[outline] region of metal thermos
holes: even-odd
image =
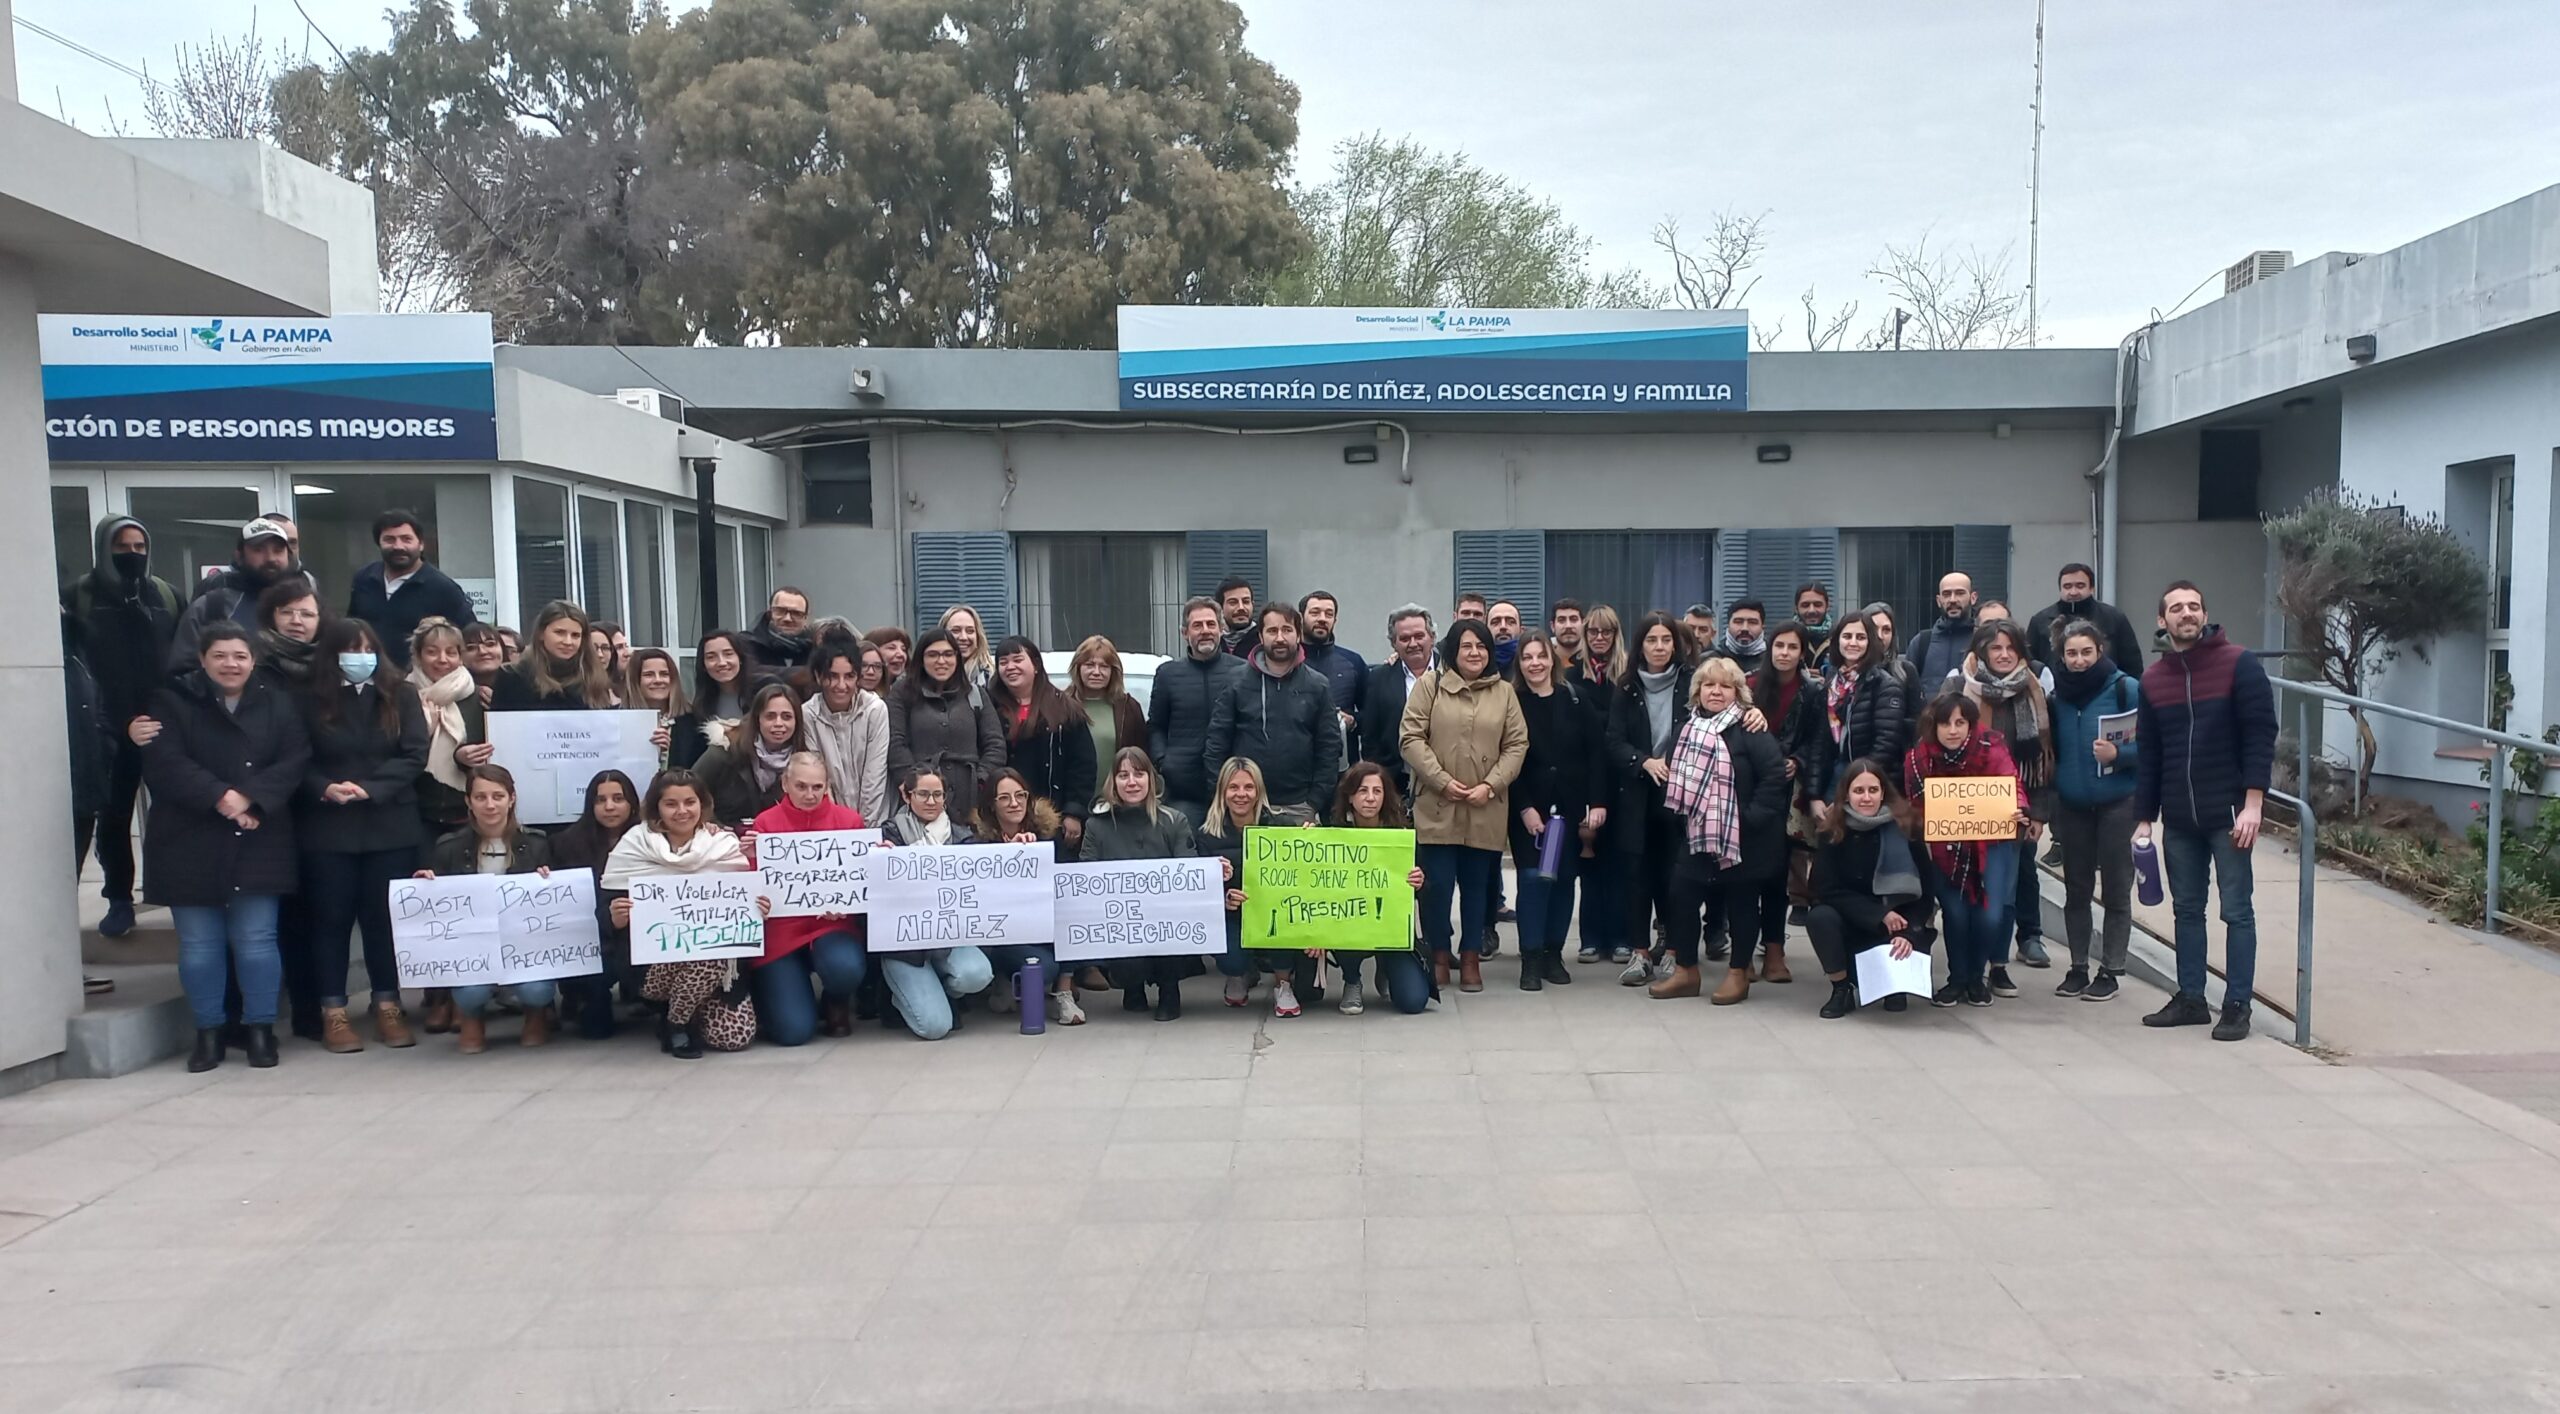
[[[1026,958],[1017,974],[1016,981],[1020,1014],[1020,1031],[1026,1035],[1044,1034],[1046,1024],[1046,999],[1045,971],[1040,958],[1035,954]]]
[[[1574,831],[1561,816],[1560,807],[1551,807],[1547,815],[1542,837],[1537,873],[1542,879],[1553,881],[1559,875],[1566,841]]]
[[[2140,902],[2147,906],[2158,906],[2163,900],[2164,892],[2157,850],[2153,840],[2138,840],[2133,843],[2133,860],[2137,877],[2137,892]]]

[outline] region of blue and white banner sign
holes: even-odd
[[[1125,306],[1118,310],[1120,405],[1124,410],[1234,411],[1739,412],[1747,407],[1748,317],[1743,311],[1283,307]]]
[[[494,460],[496,450],[491,320],[487,314],[347,315],[338,318],[81,315],[41,315],[40,348],[49,453],[54,462],[253,462]]]

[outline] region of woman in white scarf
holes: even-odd
[[[804,735],[826,763],[832,799],[857,811],[867,825],[883,824],[887,808],[888,713],[883,699],[861,687],[862,659],[856,647],[832,640],[822,642],[810,659],[809,670],[818,692],[804,703]]]
[[[610,917],[615,928],[630,927],[632,903],[628,895],[634,879],[666,875],[744,871],[751,866],[737,836],[709,820],[709,793],[692,772],[675,768],[657,774],[643,802],[643,827],[629,830],[609,855],[599,886],[610,898]],[[734,968],[728,959],[649,964],[642,995],[668,1004],[660,1030],[662,1051],[682,1059],[700,1058],[706,1045],[714,1049],[741,1050],[754,1031],[751,1000],[733,1004],[718,999]],[[727,1023],[709,1028],[736,1037],[734,1045],[704,1034],[706,1020]]]
[[[478,681],[465,662],[463,633],[447,619],[433,615],[421,621],[410,641],[411,668],[407,679],[418,693],[430,733],[428,764],[418,784],[419,807],[434,837],[469,826],[468,771],[489,762],[494,750],[485,740],[485,710]],[[459,1021],[447,988],[429,989],[420,1023],[430,1035],[456,1031]]]

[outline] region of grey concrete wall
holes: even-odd
[[[263,141],[109,137],[100,141],[183,177],[243,207],[261,212],[327,242],[331,315],[380,312],[382,303],[374,203],[370,191]]]

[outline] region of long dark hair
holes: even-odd
[[[1831,654],[1836,669],[1862,677],[1866,672],[1883,664],[1890,652],[1881,645],[1873,613],[1863,611],[1845,617],[1834,627],[1831,639],[1825,648]],[[1862,627],[1866,636],[1866,646],[1856,664],[1852,666],[1841,660],[1840,633],[1852,623]]]
[[[337,655],[370,649],[376,656],[376,667],[368,682],[373,688],[378,727],[385,736],[396,740],[401,732],[400,691],[407,687],[369,622],[360,619],[344,618],[324,622],[315,643],[312,666],[305,690],[314,720],[325,725],[337,723],[344,688],[357,685],[344,678]]]
[[[1801,622],[1791,618],[1781,621],[1764,635],[1764,657],[1762,666],[1749,676],[1748,688],[1753,700],[1767,710],[1776,703],[1783,694],[1785,686],[1780,680],[1774,660],[1774,645],[1780,637],[1793,637],[1798,645],[1799,658],[1794,672],[1798,683],[1809,677],[1819,680],[1813,669],[1813,647],[1810,633]],[[1772,731],[1780,730],[1780,725],[1772,722]]]
[[[1439,649],[1439,669],[1466,678],[1465,674],[1458,668],[1458,649],[1463,639],[1471,636],[1480,639],[1484,645],[1487,656],[1485,667],[1476,677],[1497,677],[1501,676],[1497,645],[1490,628],[1483,620],[1471,618],[1454,619],[1444,634]]]
[[[1031,667],[1027,717],[1017,715],[1023,704],[1003,681],[999,671],[990,688],[1005,709],[1008,741],[1015,741],[1086,720],[1082,707],[1048,679],[1044,656],[1036,643],[1024,635],[1011,635],[999,642],[992,657],[997,665],[1016,653],[1027,654]]]
[[[757,682],[754,660],[735,630],[715,629],[703,634],[697,642],[697,679],[693,702],[694,707],[705,716],[710,715],[719,698],[723,685],[711,678],[705,665],[707,647],[715,640],[726,641],[738,658],[739,669],[734,688],[742,704],[753,693]]]
[[[1402,795],[1390,773],[1377,762],[1363,761],[1353,764],[1344,771],[1338,784],[1329,821],[1337,828],[1359,828],[1353,805],[1354,796],[1370,778],[1381,780],[1384,792],[1377,828],[1404,829],[1410,824]]]
[[[573,697],[592,709],[611,705],[612,686],[602,665],[596,662],[589,643],[592,624],[583,608],[567,600],[553,600],[539,611],[513,669],[524,677],[538,699]],[[553,657],[543,641],[546,628],[562,620],[574,621],[579,631],[577,649],[565,665]]]
[[[1844,768],[1831,800],[1832,808],[1817,831],[1818,838],[1825,843],[1839,843],[1847,834],[1847,798],[1849,784],[1862,774],[1874,774],[1883,785],[1885,809],[1908,836],[1914,833],[1915,826],[1908,800],[1901,791],[1895,771],[1872,757],[1862,757],[1853,760]]]
[[[794,730],[788,749],[795,752],[810,749],[806,726],[806,711],[800,699],[786,683],[768,682],[755,690],[748,702],[746,712],[730,730],[726,744],[735,764],[744,763],[761,740],[760,720],[766,705],[777,699],[786,702],[793,710]]]
[[[959,655],[956,644],[946,629],[935,628],[918,635],[911,645],[907,670],[899,679],[895,689],[905,694],[909,702],[919,701],[927,692],[966,692],[971,687],[967,660]],[[950,648],[954,655],[954,673],[946,686],[931,679],[924,666],[927,651],[937,645]]]
[[[1644,641],[1651,628],[1658,626],[1670,631],[1673,651],[1668,668],[1675,669],[1690,665],[1694,655],[1688,632],[1684,626],[1667,612],[1659,609],[1647,612],[1639,618],[1628,633],[1622,636],[1621,645],[1627,656],[1627,666],[1621,685],[1640,688],[1640,682],[1636,675],[1645,668]]]
[[[470,783],[485,782],[498,785],[507,792],[509,799],[508,812],[501,838],[507,845],[511,854],[521,845],[524,831],[517,814],[518,790],[512,771],[493,762],[468,769],[466,776],[466,800]],[[476,836],[478,832],[477,821],[469,818],[466,811],[465,827]]]
[[[585,789],[581,814],[576,821],[561,831],[561,843],[566,844],[572,839],[593,841],[593,854],[600,859],[643,819],[643,795],[631,778],[621,770],[611,768],[596,773]],[[606,784],[618,785],[630,807],[630,813],[621,827],[605,827],[597,816],[599,789]]]

